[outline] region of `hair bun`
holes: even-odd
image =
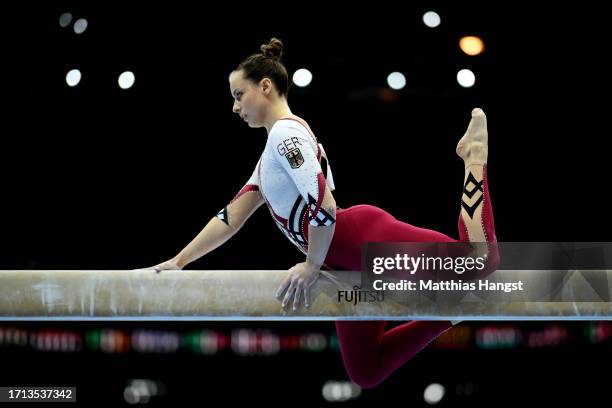
[[[261,51],[264,56],[278,60],[280,60],[282,56],[283,50],[283,45],[282,41],[276,38],[272,38],[268,43],[261,46]]]

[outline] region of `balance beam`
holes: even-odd
[[[586,302],[565,300],[563,293],[554,301],[522,301],[520,297],[510,302],[487,302],[465,299],[460,302],[441,302],[420,298],[407,301],[387,298],[383,301],[363,302],[339,301],[339,291],[354,291],[361,283],[361,272],[333,271],[333,280],[323,275],[313,287],[311,293],[312,303],[310,309],[283,310],[274,293],[287,276],[287,270],[200,270],[164,271],[158,274],[151,270],[0,270],[0,320],[254,320],[357,320],[361,319],[402,320],[612,320],[612,303],[605,301]],[[577,280],[568,286],[574,295],[577,290],[589,290],[581,281],[585,278],[575,274],[563,281]],[[497,271],[496,273],[514,281],[534,271]],[[596,271],[609,282],[612,282],[612,271]]]

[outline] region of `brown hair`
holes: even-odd
[[[282,62],[280,61],[282,56],[284,47],[282,41],[276,38],[272,38],[267,44],[260,45],[261,53],[254,54],[248,57],[242,62],[238,66],[235,71],[243,70],[244,78],[258,84],[264,78],[269,78],[275,86],[280,96],[287,96],[290,85],[287,71]]]

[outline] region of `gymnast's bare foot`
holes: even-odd
[[[466,168],[472,165],[481,165],[486,164],[488,153],[488,137],[486,116],[481,108],[474,108],[471,114],[472,117],[467,130],[459,142],[456,149],[457,154],[464,160]]]

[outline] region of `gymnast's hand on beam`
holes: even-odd
[[[320,269],[308,262],[301,262],[289,269],[289,276],[278,289],[276,293],[276,297],[279,301],[285,292],[285,295],[282,301],[282,308],[285,308],[293,297],[293,310],[296,311],[299,307],[302,294],[304,298],[304,303],[306,308],[310,307],[310,290],[320,275]]]
[[[153,270],[157,273],[159,273],[163,270],[181,270],[182,268],[180,267],[175,259],[171,259],[151,267],[140,269],[141,270]]]

